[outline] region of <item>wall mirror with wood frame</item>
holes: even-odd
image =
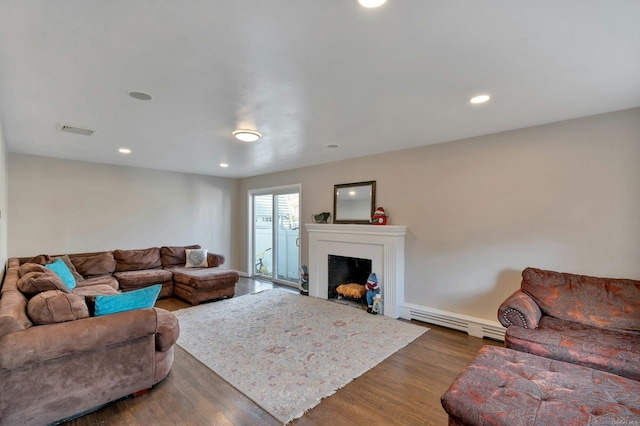
[[[369,224],[375,208],[376,181],[363,182],[334,185],[334,199],[333,222],[340,224]]]

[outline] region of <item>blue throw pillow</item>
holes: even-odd
[[[152,308],[162,288],[162,284],[157,284],[152,286],[128,292],[124,292],[116,295],[97,295],[95,301],[95,316],[99,316],[145,308]]]
[[[45,265],[45,267],[53,271],[64,283],[68,288],[71,292],[76,286],[76,281],[72,273],[68,267],[60,257],[57,260],[50,264]]]

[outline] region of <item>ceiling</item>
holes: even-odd
[[[3,0],[0,4],[0,115],[9,152],[229,177],[244,177],[441,142],[640,106],[640,0],[476,1],[446,0],[390,0],[379,9],[364,9],[354,0],[27,0]],[[264,137],[251,144],[237,142],[230,133],[237,128],[257,129]],[[58,123],[94,129],[92,137],[57,131]],[[482,92],[493,96],[487,104],[470,105],[469,98]],[[126,94],[134,89],[154,95],[151,101],[135,100]],[[120,147],[131,148],[132,154],[118,154]]]

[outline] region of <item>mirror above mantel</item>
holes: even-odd
[[[334,186],[334,199],[333,222],[337,224],[369,224],[372,216],[375,210],[376,181],[368,181],[364,182],[340,184]]]

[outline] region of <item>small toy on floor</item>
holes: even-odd
[[[379,294],[373,297],[372,313],[374,315],[376,315],[381,312],[382,304],[383,299],[382,299],[380,295]]]
[[[374,297],[379,297],[380,291],[380,285],[379,287],[376,274],[372,272],[369,276],[365,286],[367,290],[366,297],[368,307],[367,312],[375,315],[378,313],[373,311]]]

